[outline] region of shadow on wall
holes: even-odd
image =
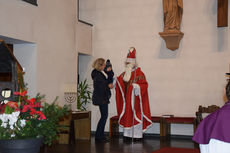
[[[174,51],[169,50],[166,46],[165,42],[162,38],[161,43],[161,45],[158,56],[159,59],[175,59],[180,57],[182,45],[183,43],[183,39],[181,40],[180,45],[178,49]]]
[[[216,44],[217,48],[216,51],[219,52],[229,51],[228,50],[228,41],[229,43],[228,38],[228,27],[221,27],[223,28],[218,28],[217,31],[217,39],[219,39],[215,42],[217,42],[217,46]]]

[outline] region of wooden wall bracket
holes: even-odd
[[[180,41],[182,38],[184,34],[183,32],[179,31],[163,31],[165,32],[160,32],[159,35],[165,40],[166,46],[169,49],[173,51],[179,48]]]

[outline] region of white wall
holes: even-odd
[[[31,43],[28,43],[24,44],[15,44],[14,47],[14,54],[20,64],[23,68],[25,73],[24,76],[24,82],[28,84],[28,95],[33,97],[36,96],[37,92],[37,87],[36,83],[38,83],[34,80],[37,80],[36,74],[37,68],[37,54],[36,45]]]
[[[166,49],[165,43],[158,33],[163,31],[163,23],[162,0],[147,0],[143,1],[137,0],[98,0],[96,1],[90,0],[81,1],[80,11],[80,18],[94,24],[93,39],[93,57],[91,61],[99,57],[110,58],[116,75],[119,75],[124,69],[123,63],[127,54],[129,46],[135,46],[137,50],[137,61],[144,72],[149,83],[149,96],[152,115],[173,114],[177,116],[194,116],[199,105],[209,105],[213,104],[220,105],[224,104],[223,96],[224,94],[224,87],[227,79],[224,74],[229,71],[230,54],[229,50],[230,36],[229,28],[217,28],[216,24],[217,16],[217,0],[184,0],[184,11],[181,31],[185,33],[180,45],[179,49],[174,52]],[[188,125],[172,125],[172,134],[183,134],[192,135],[192,127]],[[92,106],[92,130],[95,130],[100,115],[97,107]],[[109,116],[116,115],[116,109],[114,95],[114,90],[109,109]],[[87,67],[87,72],[86,77],[90,78],[91,67]],[[154,132],[160,132],[155,129]],[[107,131],[108,129],[108,121],[107,123]]]
[[[92,55],[92,31],[93,27],[91,25],[87,25],[87,24],[81,22],[77,22],[76,27],[76,48],[79,54],[80,53],[90,55]]]
[[[64,87],[66,83],[76,83],[77,79],[77,53],[75,44],[76,22],[76,0],[70,0],[66,1],[60,0],[44,0],[38,1],[38,8],[32,5],[19,0],[0,0],[0,35],[8,37],[35,43],[37,55],[36,63],[36,77],[34,80],[36,87],[35,91],[45,94],[48,102],[52,102],[56,96],[59,96],[59,102],[64,105]]]

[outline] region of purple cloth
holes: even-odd
[[[207,116],[199,125],[193,137],[193,141],[194,141],[200,144],[209,144],[210,139],[215,139],[226,142],[230,143],[230,101],[228,101],[225,105],[218,110]]]

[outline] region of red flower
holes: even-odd
[[[14,96],[15,95],[25,96],[27,93],[27,91],[23,91],[22,93],[20,92],[14,92]]]
[[[1,103],[0,108],[0,112],[1,114],[5,112],[5,109],[6,105],[2,105]]]
[[[24,105],[22,111],[20,112],[24,112],[23,113],[28,111],[31,107],[30,105]]]
[[[42,106],[41,107],[41,102],[38,102],[34,104],[33,103],[34,100],[33,99],[29,100],[32,102],[27,105],[24,105],[22,111],[22,113],[24,113],[28,111],[29,111],[29,114],[34,117],[34,115],[38,115],[38,117],[39,115],[38,120],[42,120],[46,119],[45,115],[40,111],[36,111],[35,107],[36,108],[41,108]]]
[[[30,104],[31,102],[33,104],[35,102],[35,98],[33,98],[29,100],[28,100]]]
[[[10,101],[5,105],[7,105],[12,108],[16,110],[17,108],[18,110],[18,104],[16,102]]]
[[[36,114],[36,110],[33,108],[31,108],[30,111],[30,115],[34,116],[32,115]]]
[[[28,96],[26,96],[27,92],[28,91],[25,91],[21,92],[14,92],[14,95],[22,96],[22,102],[20,102],[21,113],[29,113],[30,116],[35,119],[41,120],[45,120],[46,118],[46,117],[43,113],[42,111],[39,111],[41,107],[42,108],[41,102],[36,102],[35,98],[28,99]],[[8,106],[15,109],[15,110],[19,110],[19,108],[17,102],[13,102],[11,101],[7,103]],[[2,107],[0,104],[0,112],[4,112],[5,108],[4,104]],[[27,116],[27,119],[31,118]]]
[[[44,114],[40,111],[36,111],[36,115],[37,113],[40,117],[39,116],[38,120],[45,120],[46,118]]]
[[[42,106],[41,107],[41,102],[38,102],[34,104],[34,107],[41,108]]]

